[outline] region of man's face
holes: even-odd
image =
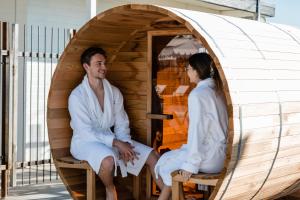
[[[105,57],[101,54],[96,54],[92,56],[90,61],[90,65],[86,64],[85,62],[84,67],[85,68],[89,76],[93,77],[94,78],[104,79],[106,74],[107,70],[105,63],[106,61]]]

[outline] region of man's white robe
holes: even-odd
[[[112,156],[115,161],[115,166],[120,165],[122,176],[126,176],[128,172],[137,176],[145,163],[152,149],[147,146],[132,140],[131,140],[128,117],[124,109],[123,102],[123,98],[121,92],[117,88],[112,85],[105,79],[103,79],[104,93],[104,110],[102,111],[97,97],[91,88],[89,84],[87,76],[85,76],[81,84],[73,90],[69,98],[69,102],[68,106],[71,117],[71,121],[70,125],[73,130],[73,134],[71,142],[71,153],[77,160],[85,160],[90,164],[94,171],[98,174],[102,161],[105,157]],[[134,165],[127,163],[127,168],[123,161],[119,159],[119,154],[116,148],[112,146],[113,141],[115,138],[125,142],[129,142],[135,147],[134,150],[140,154],[138,160],[134,159]],[[112,132],[111,127],[114,127],[114,132]]]
[[[219,95],[217,95],[214,89],[215,85],[214,80],[209,78],[199,82],[196,88],[192,90],[188,98],[189,125],[188,130],[188,138],[187,143],[180,148],[166,153],[162,155],[155,167],[155,171],[157,178],[159,174],[162,178],[164,183],[170,187],[172,183],[171,178],[171,173],[176,170],[181,169],[194,173],[198,173],[200,171],[206,173],[217,173],[222,170],[225,157],[228,119],[226,106],[223,98]]]

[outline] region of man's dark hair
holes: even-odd
[[[98,47],[91,47],[87,49],[82,53],[80,60],[82,65],[85,63],[89,65],[90,65],[91,57],[95,55],[96,54],[100,54],[104,56],[106,59],[106,53],[102,48]]]

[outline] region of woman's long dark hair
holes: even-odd
[[[193,54],[189,59],[189,63],[192,68],[197,71],[198,74],[200,79],[203,80],[207,79],[208,78],[213,78],[215,82],[216,86],[216,92],[221,92],[222,90],[222,84],[220,76],[213,61],[213,60],[209,54],[205,53],[195,53],[197,54]]]

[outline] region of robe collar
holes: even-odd
[[[199,86],[199,88],[204,87],[209,87],[213,89],[214,87],[215,89],[215,81],[211,78],[206,78],[208,79],[201,80],[198,82],[196,87],[198,88]]]
[[[91,117],[92,118],[96,119],[97,122],[96,127],[104,129],[110,128],[113,125],[114,121],[113,112],[114,114],[114,107],[113,109],[114,103],[112,86],[106,79],[102,79],[104,90],[104,110],[103,112],[101,108],[98,99],[96,95],[90,86],[87,75],[86,74],[82,82],[82,86],[84,91],[86,95],[83,96],[88,106]]]

